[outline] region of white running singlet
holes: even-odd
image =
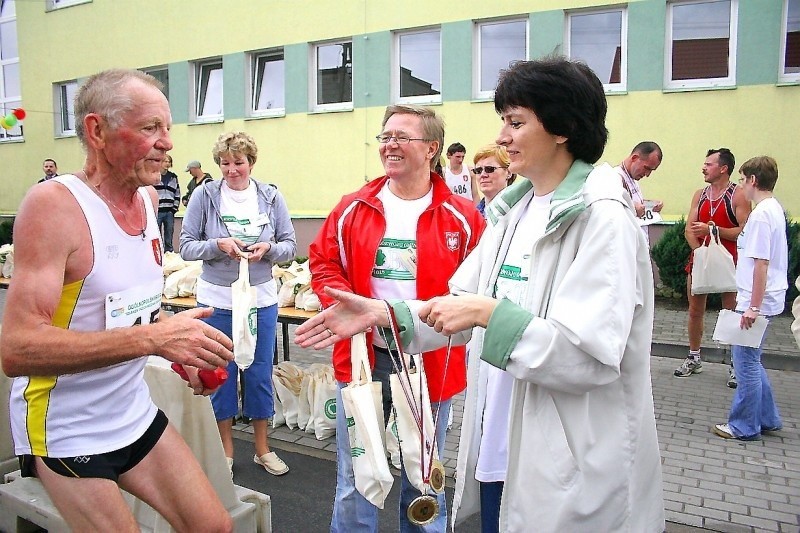
[[[151,424],[157,412],[144,379],[145,356],[104,368],[66,375],[18,377],[14,379],[10,400],[11,427],[17,455],[30,454],[57,458],[99,454],[117,450],[136,441]],[[94,258],[92,268],[86,278],[64,286],[53,319],[54,326],[77,331],[97,331],[152,322],[158,317],[163,287],[162,245],[150,195],[145,188],[138,190],[145,204],[147,223],[144,235],[131,236],[123,231],[104,202],[82,181],[74,175],[62,175],[52,179],[69,188],[84,213],[91,233]]]

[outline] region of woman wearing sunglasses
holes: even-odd
[[[473,161],[475,167],[471,170],[478,180],[478,187],[483,197],[476,207],[481,214],[485,216],[484,212],[485,208],[499,192],[514,182],[516,176],[508,170],[510,160],[506,149],[502,146],[492,144],[481,148],[474,156]]]

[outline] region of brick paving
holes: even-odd
[[[672,373],[686,353],[686,310],[659,306],[656,313],[651,371],[658,433],[662,458],[664,494],[668,531],[684,531],[679,525],[733,533],[770,531],[781,532],[800,532],[800,373],[787,369],[800,369],[800,352],[789,329],[791,317],[781,316],[774,319],[765,345],[765,359],[784,422],[784,430],[764,437],[760,442],[725,441],[711,433],[711,425],[726,421],[733,390],[726,387],[727,366],[713,361],[728,360],[728,350],[710,339],[718,312],[711,310],[706,314],[703,353],[706,357],[704,371],[689,378],[674,378]],[[335,438],[317,442],[312,435],[283,426],[272,431],[270,438],[276,448],[286,445],[293,450],[309,446],[316,449],[314,455],[335,459]],[[446,439],[443,462],[450,477],[455,469],[463,406],[463,394],[454,399],[453,425]],[[318,352],[303,349],[291,344],[290,359],[302,367],[317,362],[330,363],[330,350]],[[240,431],[251,431],[250,426],[238,425]]]

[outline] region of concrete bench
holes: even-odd
[[[163,360],[159,365],[148,365],[145,374],[155,403],[164,410],[171,422],[187,440],[221,500],[233,519],[236,531],[246,533],[271,533],[271,501],[268,495],[232,484],[209,400],[205,397],[195,397]],[[38,479],[21,477],[11,441],[8,409],[11,381],[0,370],[0,533],[28,533],[46,529],[49,533],[69,530]],[[142,530],[157,533],[173,531],[164,519],[146,503],[123,491],[124,496]]]
[[[46,529],[49,533],[68,532],[69,529],[37,478],[22,478],[17,471],[6,476],[6,484],[0,484],[0,530],[4,533],[30,533]],[[248,532],[271,533],[271,502],[269,496],[240,486],[234,485],[237,504],[228,510],[233,519],[236,532]],[[151,507],[136,499],[130,494],[123,492],[125,499],[132,508],[142,531],[149,532],[163,531],[163,527],[158,527],[158,515]]]

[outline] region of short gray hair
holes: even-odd
[[[82,144],[86,146],[84,119],[88,114],[93,113],[100,115],[107,121],[112,128],[116,128],[121,124],[122,116],[133,109],[133,102],[129,92],[122,90],[131,80],[137,80],[163,91],[163,84],[150,75],[134,69],[109,69],[90,76],[77,92],[74,104],[76,134]]]
[[[423,124],[423,134],[426,140],[437,141],[439,145],[438,150],[431,160],[431,168],[432,170],[442,154],[444,144],[445,126],[444,120],[431,109],[423,106],[407,104],[395,104],[387,107],[383,118],[382,127],[384,127],[391,116],[395,114],[409,114],[419,116]]]

